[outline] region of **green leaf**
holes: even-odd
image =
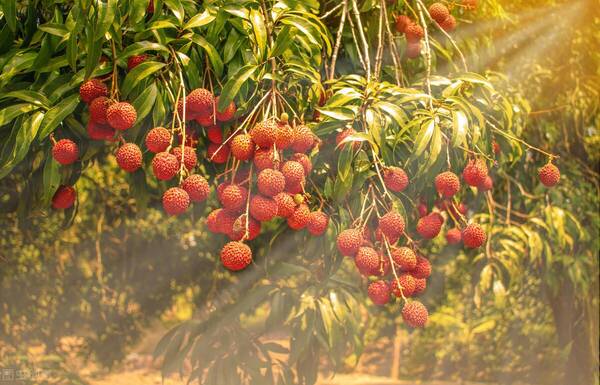
[[[232,76],[230,78],[224,86],[221,93],[219,97],[218,109],[221,110],[225,109],[233,100],[238,93],[241,87],[246,81],[250,76],[252,76],[256,69],[256,65],[247,65],[242,67]]]
[[[16,0],[2,0],[1,4],[2,6],[2,10],[4,14],[4,18],[7,24],[12,32],[16,32],[16,20],[17,22],[16,13]]]
[[[161,44],[153,42],[147,41],[140,41],[130,45],[125,49],[118,55],[120,59],[124,62],[131,56],[140,54],[150,50],[155,51],[160,51],[169,52],[168,48]]]
[[[290,36],[291,28],[290,26],[284,26],[279,32],[275,41],[269,52],[269,57],[276,57],[282,54],[288,47],[292,41]]]
[[[183,6],[180,0],[164,0],[165,4],[173,13],[181,25],[181,22],[182,24],[185,16],[185,11]]]
[[[43,112],[35,112],[21,124],[16,124],[13,129],[14,143],[9,156],[4,161],[0,170],[0,178],[4,177],[20,162],[24,159],[28,152],[31,143],[37,134],[41,123],[44,117]]]
[[[69,96],[53,107],[47,112],[42,122],[39,132],[38,140],[41,141],[45,139],[68,115],[72,113],[80,102],[78,93]]]
[[[414,147],[415,149],[413,155],[414,158],[420,156],[427,147],[433,135],[436,126],[434,119],[428,119],[422,124],[418,134],[416,138]]]
[[[36,91],[26,90],[17,90],[15,91],[8,92],[0,96],[0,100],[4,99],[13,98],[18,99],[43,107],[48,107],[50,104],[50,102],[46,96],[41,93]]]
[[[258,49],[258,57],[263,58],[266,50],[267,35],[264,18],[262,12],[256,9],[251,9],[249,15]]]
[[[465,113],[460,110],[452,111],[453,124],[453,128],[451,140],[451,145],[454,147],[465,144],[466,140],[466,136],[468,128],[468,119]]]
[[[96,30],[97,38],[102,39],[114,21],[116,12],[118,12],[117,5],[117,0],[108,0],[106,3],[99,1],[96,3],[98,8],[98,18]],[[143,3],[142,14],[142,18],[145,13],[145,10],[147,6],[147,0],[139,0]]]
[[[40,25],[38,28],[43,31],[52,35],[60,37],[65,37],[69,32],[65,25],[56,23],[45,23],[47,24]]]
[[[145,88],[143,92],[134,100],[132,104],[136,110],[137,114],[137,119],[136,124],[142,121],[151,111],[156,99],[158,92],[158,87],[154,81],[149,87]]]
[[[212,65],[213,69],[217,75],[217,76],[221,76],[223,72],[224,65],[222,60],[214,46],[201,36],[196,34],[192,35],[192,41],[197,44],[205,50],[207,54]]]
[[[0,126],[7,124],[20,115],[34,110],[38,108],[34,104],[24,103],[22,104],[18,104],[10,106],[0,110]]]
[[[194,16],[184,25],[183,29],[188,30],[206,25],[212,22],[215,18],[215,16],[211,15],[208,10],[206,10],[202,13]]]
[[[45,207],[49,206],[51,200],[54,194],[58,188],[60,184],[61,179],[60,170],[60,164],[53,159],[51,151],[48,151],[48,155],[45,162],[43,171],[42,180],[42,187],[40,199],[41,201],[41,205]]]
[[[124,99],[127,97],[134,88],[135,86],[139,85],[142,80],[161,69],[167,64],[163,63],[157,62],[151,61],[146,61],[141,63],[131,70],[127,75],[124,80],[120,89]]]

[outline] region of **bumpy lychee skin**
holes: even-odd
[[[153,173],[157,179],[162,180],[169,180],[175,176],[179,170],[179,161],[176,156],[167,152],[161,152],[156,154],[152,161],[152,165]]]
[[[387,189],[394,192],[399,192],[404,191],[407,187],[409,183],[408,177],[406,173],[402,168],[393,166],[385,169],[383,173],[383,178]]]
[[[437,22],[440,23],[446,19],[450,14],[448,8],[443,4],[439,2],[434,2],[429,8],[429,13],[432,18]]]
[[[254,153],[255,145],[250,135],[246,134],[240,134],[233,138],[230,144],[231,153],[235,158],[239,160],[244,161],[251,159]]]
[[[206,219],[206,224],[209,231],[213,233],[220,233],[220,229],[218,220],[219,214],[224,210],[219,208],[218,208],[209,213],[209,214]]]
[[[104,96],[93,99],[89,105],[90,119],[97,123],[103,124],[107,124],[107,110],[111,103],[110,99]]]
[[[294,131],[288,123],[280,122],[277,125],[278,128],[276,133],[275,146],[280,150],[284,150],[289,148],[293,144],[294,140]]]
[[[420,40],[416,41],[409,41],[407,45],[406,52],[406,57],[410,59],[414,59],[418,58],[421,54],[422,46]]]
[[[257,181],[257,187],[260,193],[266,196],[272,197],[284,191],[286,182],[284,175],[280,171],[272,169],[264,169],[258,174]]]
[[[380,281],[375,281],[370,283],[368,287],[368,295],[372,302],[378,306],[382,306],[390,302],[391,295],[390,297],[391,290],[389,284],[382,280],[378,280]]]
[[[145,140],[145,144],[148,150],[154,153],[162,152],[167,149],[171,141],[171,135],[169,131],[165,128],[161,127],[155,127],[149,131],[147,135]]]
[[[275,168],[274,153],[273,148],[267,149],[256,149],[253,160],[254,165],[259,172],[264,169],[271,168],[271,169]]]
[[[416,255],[413,250],[407,247],[399,247],[393,249],[391,253],[392,259],[397,266],[404,271],[409,271],[415,268],[417,263],[417,259]]]
[[[71,207],[74,203],[76,199],[77,195],[76,190],[71,186],[60,185],[54,195],[52,199],[52,207],[56,209],[67,209]]]
[[[281,171],[285,178],[286,183],[293,184],[299,183],[303,181],[305,176],[305,171],[303,166],[299,162],[293,161],[286,161],[282,166]]]
[[[78,159],[79,153],[78,147],[76,143],[69,139],[62,139],[55,143],[52,149],[52,154],[54,159],[59,163],[63,165],[68,165],[74,163]]]
[[[289,159],[293,161],[295,161],[299,163],[303,166],[304,170],[304,175],[307,176],[311,173],[312,169],[312,163],[310,159],[306,154],[302,153],[294,153]]]
[[[444,197],[451,197],[455,195],[460,189],[460,181],[457,175],[451,171],[447,171],[441,173],[436,176],[435,181],[435,186],[438,193]]]
[[[292,196],[292,195],[286,192],[282,192],[274,196],[274,199],[277,203],[278,207],[277,211],[277,215],[281,217],[286,218],[292,215],[295,209],[296,205]]]
[[[228,235],[233,233],[233,228],[235,222],[239,216],[239,213],[234,213],[229,211],[225,209],[222,209],[217,213],[216,220],[218,228],[218,232],[224,234]]]
[[[478,248],[482,246],[485,242],[487,238],[486,233],[480,225],[475,223],[470,223],[472,224],[467,225],[465,229],[463,229],[462,236],[464,246],[468,248]]]
[[[402,316],[404,321],[410,326],[414,328],[423,328],[426,324],[428,320],[428,312],[425,306],[421,302],[417,301],[412,301],[405,304],[402,310]]]
[[[250,135],[253,141],[261,148],[268,148],[272,147],[276,139],[277,128],[278,130],[277,124],[274,120],[271,119],[256,123],[254,127],[250,131]]]
[[[126,102],[117,102],[110,105],[107,110],[107,120],[110,126],[117,130],[126,130],[133,126],[133,125],[137,119],[137,113],[134,107],[130,103]]]
[[[427,284],[427,283],[426,279],[420,278],[414,278],[415,284],[415,288],[412,296],[414,297],[422,293],[426,290]]]
[[[215,101],[214,96],[209,90],[201,88],[192,90],[187,96],[186,101],[186,109],[189,108],[190,112],[198,117],[208,117],[212,116]]]
[[[350,140],[343,143],[342,142],[347,138],[355,134],[356,134],[356,130],[350,127],[345,129],[337,134],[335,139],[336,147],[337,148],[341,146],[344,147],[350,144],[351,143],[353,149],[355,150],[359,149],[361,144],[360,141],[355,141],[349,142]]]
[[[407,273],[398,275],[398,280],[392,278],[391,285],[391,289],[393,294],[397,297],[408,297],[412,296],[415,290],[415,280],[413,276]]]
[[[207,198],[210,193],[210,188],[208,182],[202,175],[194,174],[187,177],[183,182],[181,186],[188,194],[192,202],[201,202],[207,199]]]
[[[429,277],[431,274],[432,269],[429,260],[421,256],[417,256],[417,262],[415,268],[410,272],[413,277],[421,279],[425,279]]]
[[[239,271],[244,269],[252,263],[252,252],[249,246],[241,242],[237,241],[232,241],[223,246],[220,254],[221,260],[225,268],[232,271]]]
[[[422,27],[418,24],[414,23],[411,23],[406,27],[405,32],[406,37],[409,42],[417,42],[421,40],[424,36],[424,31]]]
[[[208,139],[211,143],[220,144],[223,142],[223,132],[222,130],[219,126],[213,125],[206,129],[206,134]]]
[[[476,160],[470,160],[465,167],[463,171],[463,178],[467,184],[471,186],[476,187],[480,185],[485,182],[485,179],[488,175],[488,170],[487,166],[484,160],[478,159]]]
[[[300,230],[306,227],[309,221],[310,217],[310,211],[309,207],[305,204],[301,204],[296,207],[291,215],[287,219],[287,223],[290,228],[296,230]]]
[[[296,127],[294,135],[294,139],[293,143],[291,147],[295,152],[305,153],[313,148],[315,143],[315,138],[312,132],[306,125],[300,125]]]
[[[212,162],[217,164],[221,164],[226,163],[228,159],[230,154],[230,149],[229,145],[225,144],[225,145],[213,143],[209,143],[207,147],[207,156],[208,160]]]
[[[377,274],[379,270],[380,264],[380,257],[376,250],[371,247],[365,246],[359,248],[355,256],[355,264],[360,273],[365,276],[369,276]]]
[[[231,233],[227,234],[231,239],[236,241],[245,240],[251,241],[260,235],[261,227],[261,223],[253,218],[250,218],[246,228],[246,214],[242,214],[234,221]]]
[[[419,218],[421,218],[427,215],[428,213],[428,208],[426,204],[422,202],[417,206],[418,215],[419,213]]]
[[[319,236],[325,233],[327,229],[329,221],[329,216],[321,211],[315,211],[310,213],[307,225],[308,232],[314,236]]]
[[[398,33],[403,34],[405,33],[407,27],[411,24],[412,24],[412,21],[408,16],[404,15],[400,15],[396,17],[395,22],[395,28]]]
[[[541,167],[538,171],[538,175],[541,182],[547,187],[552,187],[559,183],[560,179],[560,171],[553,163],[549,163]]]
[[[455,17],[451,15],[450,15],[445,19],[439,23],[441,28],[445,31],[449,32],[453,31],[456,27],[457,22],[456,21]]]
[[[232,184],[225,187],[222,192],[219,196],[219,200],[225,209],[231,212],[236,212],[240,211],[245,207],[247,202],[248,192],[245,188],[236,184]]]
[[[484,182],[477,186],[478,190],[482,192],[489,191],[493,189],[493,180],[488,174],[484,180]]]
[[[277,215],[278,205],[276,201],[272,198],[259,195],[254,195],[250,201],[250,214],[256,219],[262,222],[271,220]]]
[[[89,79],[81,84],[80,89],[80,99],[86,103],[89,103],[95,99],[99,97],[108,95],[108,89],[106,85],[98,79]]]
[[[439,213],[431,213],[426,216],[419,219],[417,223],[416,229],[420,236],[426,239],[432,239],[436,237],[439,233],[443,224],[443,218],[441,221]]]
[[[460,243],[462,240],[462,234],[459,228],[453,228],[449,230],[448,230],[446,234],[446,240],[448,244],[452,245]]]
[[[142,54],[138,55],[133,55],[128,58],[127,63],[128,71],[130,71],[137,66],[143,62],[147,59],[148,55]]]
[[[396,235],[384,234],[382,231],[381,227],[377,227],[377,228],[375,232],[375,239],[383,244],[387,241],[387,243],[392,244],[392,245],[399,241],[400,235]]]
[[[405,229],[405,223],[404,219],[401,214],[394,210],[387,213],[379,219],[379,227],[384,235],[390,238],[396,238],[403,234]]]
[[[121,169],[125,171],[130,173],[134,172],[139,169],[142,165],[142,153],[140,148],[134,143],[125,143],[118,149],[116,153],[116,157],[117,163]]]
[[[177,110],[177,113],[180,119],[185,119],[183,120],[188,121],[196,119],[198,115],[192,111],[190,110],[189,103],[185,103],[185,115],[184,117],[183,110],[184,104],[183,100],[179,100],[176,106]]]
[[[216,119],[221,122],[225,122],[230,121],[234,117],[237,110],[235,104],[232,100],[229,105],[225,107],[224,111],[219,111],[218,107],[216,110]],[[219,99],[218,95],[215,99],[215,105],[218,106],[219,100]]]
[[[100,124],[94,122],[90,119],[87,125],[87,133],[90,139],[95,140],[112,140],[114,137],[116,132],[113,128],[108,125]]]
[[[189,146],[185,146],[183,156],[184,165],[187,170],[192,170],[196,166],[197,162],[197,156],[196,152],[194,148]],[[172,153],[177,158],[178,162],[181,162],[182,156],[182,146],[177,146],[172,149]]]
[[[181,188],[177,187],[172,187],[165,191],[162,198],[163,207],[165,211],[168,215],[174,216],[179,215],[183,213],[188,209],[190,202],[190,198],[187,192]]]
[[[357,229],[346,229],[339,234],[337,238],[337,247],[340,253],[345,256],[354,256],[363,242],[363,237],[361,231]]]

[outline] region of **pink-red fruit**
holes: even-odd
[[[480,247],[486,242],[487,236],[483,229],[480,225],[475,223],[471,223],[463,230],[462,234],[463,244],[468,248],[476,248]]]
[[[370,283],[368,287],[368,297],[372,300],[374,304],[381,306],[387,304],[390,300],[390,294],[391,290],[389,284],[382,280],[378,280],[380,281],[375,281]]]
[[[444,197],[451,197],[455,195],[460,189],[460,181],[457,175],[450,171],[446,171],[437,175],[435,179],[435,186],[438,193]]]
[[[190,198],[186,191],[178,187],[172,187],[165,191],[162,198],[163,207],[166,213],[173,216],[179,215],[185,212],[189,206],[190,202]]]
[[[125,171],[130,173],[134,172],[139,169],[142,165],[142,153],[140,149],[136,144],[132,143],[125,143],[117,150],[116,155],[116,159],[119,167]]]
[[[99,97],[108,95],[108,88],[104,83],[97,79],[89,79],[81,84],[80,89],[80,99],[86,103],[89,103],[95,99]]]
[[[194,174],[187,177],[183,182],[181,186],[188,194],[192,202],[201,202],[205,200],[208,196],[210,192],[209,184],[205,178],[198,174]]]
[[[58,209],[66,209],[71,207],[74,203],[76,199],[77,194],[75,189],[71,186],[61,185],[57,190],[54,195],[52,199],[52,204],[53,208]]]
[[[149,131],[146,137],[145,144],[149,151],[156,153],[165,151],[168,147],[171,141],[171,135],[169,131],[165,128],[161,127],[155,127]]]
[[[548,163],[539,169],[538,174],[540,181],[547,187],[552,187],[559,183],[560,179],[560,171],[553,163]]]
[[[223,266],[232,271],[238,271],[243,269],[247,267],[252,261],[252,253],[250,247],[243,243],[238,241],[233,241],[224,245],[222,249],[220,255]]]
[[[421,328],[425,326],[428,320],[428,312],[425,306],[420,302],[416,301],[412,301],[405,304],[402,310],[402,316],[404,321],[410,326],[414,328]]]
[[[321,211],[315,211],[310,213],[308,220],[307,227],[307,231],[314,236],[319,236],[323,234],[327,229],[329,221],[329,216]]]
[[[339,234],[337,238],[337,247],[341,254],[345,256],[354,256],[363,242],[362,232],[356,229],[346,229]]]
[[[396,192],[400,192],[406,189],[409,183],[408,177],[405,171],[398,167],[393,166],[385,169],[383,174],[384,182],[387,188],[391,191]]]
[[[157,179],[162,180],[168,180],[172,178],[176,175],[179,170],[179,161],[176,156],[167,152],[161,152],[156,154],[152,161],[152,165],[153,173]]]
[[[107,110],[107,120],[110,126],[117,130],[126,130],[133,126],[137,118],[137,113],[134,107],[130,103],[126,102],[118,102],[110,105]]]
[[[76,143],[69,139],[62,139],[55,143],[52,149],[52,154],[54,159],[59,163],[63,165],[68,165],[74,163],[78,158],[79,154],[78,147]]]

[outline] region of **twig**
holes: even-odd
[[[401,85],[403,78],[403,74],[401,64],[400,56],[397,50],[393,34],[390,27],[387,15],[386,0],[382,0],[382,4],[385,16],[384,18],[386,29],[386,34],[388,37],[389,45],[390,45],[392,61],[393,61],[396,80],[396,84],[399,86]]]
[[[378,42],[375,61],[375,78],[378,80],[380,76],[383,59],[383,28],[384,8],[385,8],[384,4],[385,0],[380,0],[379,24],[378,25]]]
[[[341,44],[343,32],[347,11],[347,6],[348,0],[343,0],[343,4],[337,5],[343,7],[339,25],[337,33],[336,40],[331,60],[329,76],[329,80],[333,80],[335,73],[335,68],[338,54]]]
[[[324,19],[330,16],[331,15],[341,7],[343,6],[347,6],[347,0],[346,0],[342,3],[337,5],[329,11],[324,14],[321,17],[320,15],[320,19]],[[343,12],[345,12],[344,10]]]
[[[358,33],[361,39],[363,45],[365,58],[366,68],[366,72],[367,82],[371,81],[370,80],[371,72],[371,66],[369,52],[369,47],[363,28],[358,7],[356,0],[352,0],[352,5],[354,16],[356,20]]]
[[[430,96],[432,95],[431,82],[431,50],[429,38],[429,34],[424,15],[423,11],[425,7],[421,0],[417,0],[418,9],[419,15],[422,25],[424,32],[425,44],[426,74],[425,82],[428,92]],[[429,100],[430,109],[434,109],[431,97]]]

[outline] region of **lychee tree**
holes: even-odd
[[[39,210],[73,219],[78,205],[93,203],[77,200],[77,181],[98,159],[113,158],[120,171],[126,173],[138,212],[159,201],[168,216],[200,215],[200,222],[223,245],[219,256],[223,266],[238,275],[236,284],[210,301],[219,305],[172,329],[156,347],[166,373],[181,369],[186,358],[193,364],[189,378],[204,383],[315,383],[320,356],[325,353],[337,369],[349,351],[361,353],[359,293],[366,293],[376,305],[393,307],[409,327],[424,327],[429,316],[426,307],[413,297],[425,291],[431,270],[428,241],[439,236],[445,225],[447,243],[491,252],[494,217],[472,216],[486,206],[469,204],[475,195],[492,205],[490,170],[518,160],[524,147],[532,150],[540,161],[539,181],[550,188],[561,178],[552,154],[520,139],[529,106],[519,95],[504,86],[500,75],[470,73],[462,49],[450,35],[457,26],[456,16],[467,18],[478,2],[456,4],[344,0],[339,4],[304,1],[218,1],[199,4],[188,1],[82,1],[48,4],[3,2],[0,89],[0,126],[10,134],[2,138],[0,177],[19,171],[23,177],[17,188],[27,192],[17,208],[23,217]],[[263,330],[249,332],[239,318],[268,303],[269,311]],[[290,348],[260,338],[278,324],[291,329]],[[345,278],[353,263],[363,278],[359,286]],[[273,353],[289,353],[285,361],[274,358]]]

